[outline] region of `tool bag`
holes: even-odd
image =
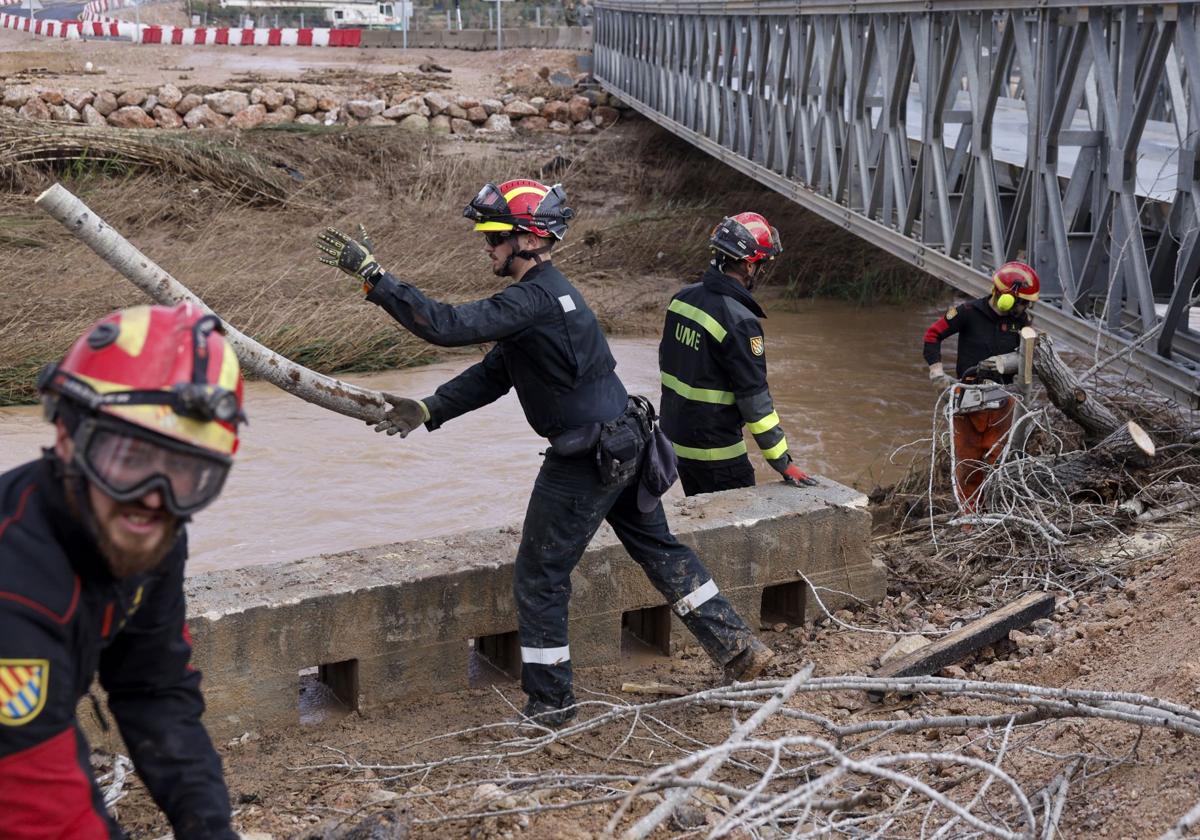
[[[601,424],[596,456],[602,486],[612,486],[628,482],[637,472],[646,443],[653,429],[654,409],[644,397],[631,396],[623,413],[617,419]]]

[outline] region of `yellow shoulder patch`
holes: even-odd
[[[30,722],[41,712],[46,702],[49,672],[49,661],[42,659],[0,659],[0,725],[19,726]]]
[[[956,317],[958,311],[956,306],[951,306],[947,311],[945,317],[947,321]]]
[[[762,356],[765,351],[765,344],[763,336],[750,337],[749,341],[751,352],[756,356]]]

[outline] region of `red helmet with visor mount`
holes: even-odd
[[[238,446],[237,425],[243,421],[243,380],[236,355],[224,337],[220,319],[191,304],[183,302],[174,307],[144,306],[118,311],[98,321],[72,347],[59,363],[46,366],[38,380],[49,419],[62,418],[73,436],[73,463],[91,483],[117,501],[133,501],[156,489],[163,493],[165,507],[177,516],[189,516],[213,501],[221,490]]]
[[[731,258],[736,261],[743,261],[752,264],[764,259],[770,260],[782,253],[782,244],[777,230],[769,225],[764,217],[755,212],[744,212],[733,216],[724,218],[714,229],[710,237],[710,248],[713,252]]]
[[[1027,264],[1019,261],[1011,261],[1000,266],[992,276],[993,290],[992,294],[996,309],[1003,313],[1010,311],[1018,300],[1032,303],[1038,300],[1040,295],[1040,280],[1035,270]]]

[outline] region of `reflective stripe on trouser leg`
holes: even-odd
[[[521,656],[523,664],[550,665],[558,665],[570,661],[570,652],[569,645],[551,648],[521,647]]]
[[[717,588],[710,574],[692,549],[680,543],[670,531],[661,502],[652,512],[644,513],[637,507],[637,481],[624,489],[607,518],[631,557],[640,565],[651,582],[673,608],[680,602],[692,598],[694,603],[680,619],[715,662],[723,666],[745,649],[753,637],[751,630]]]
[[[683,617],[708,601],[719,593],[716,583],[710,578],[707,582],[674,603],[671,608],[678,616]]]

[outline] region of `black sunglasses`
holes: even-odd
[[[488,245],[494,248],[504,243],[512,234],[506,231],[489,231],[484,234],[485,240]]]

